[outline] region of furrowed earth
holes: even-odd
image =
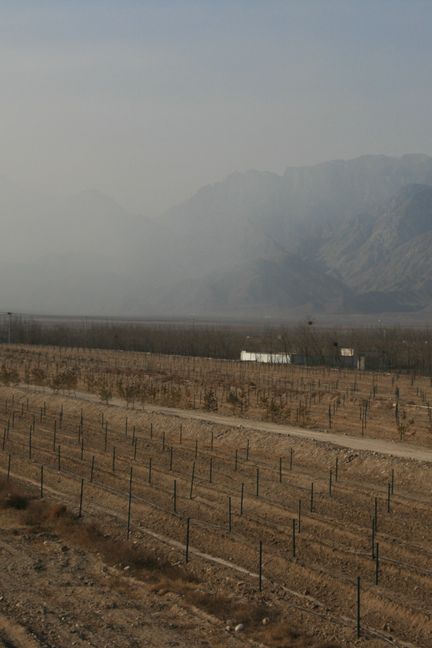
[[[0,645],[13,646],[249,646],[330,648],[358,646],[432,646],[431,596],[432,592],[431,445],[429,396],[432,389],[429,378],[315,368],[243,366],[239,363],[127,353],[8,346],[0,351],[4,386],[0,387],[0,570]],[[74,385],[59,384],[59,378],[73,369]],[[360,576],[360,625],[357,629],[357,581]],[[140,385],[132,399],[125,388]]]

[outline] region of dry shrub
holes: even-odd
[[[288,621],[282,621],[274,625],[263,626],[258,633],[260,640],[268,645],[281,647],[298,645],[298,641],[301,639],[301,635],[296,631]]]
[[[262,644],[274,648],[337,648],[335,644],[317,642],[314,638],[304,632],[299,632],[288,620],[281,619],[281,612],[273,606],[269,607],[264,602],[258,603],[250,601],[240,601],[228,596],[199,590],[185,592],[185,600],[190,604],[220,619],[225,621],[229,618],[233,619],[235,623],[242,623],[245,628],[245,633]]]
[[[130,579],[121,574],[114,574],[109,576],[107,583],[110,590],[114,591],[130,600],[138,600],[140,597],[140,592],[138,584],[131,584]]]
[[[65,516],[67,512],[67,508],[65,505],[59,504],[54,504],[50,506],[49,511],[49,517],[53,519],[56,519]]]
[[[29,502],[27,507],[23,516],[23,521],[26,525],[37,528],[51,526],[58,520],[61,518],[68,518],[72,519],[73,517],[67,510],[66,506],[59,504],[49,504],[44,501],[38,500],[33,500]]]
[[[19,510],[24,510],[28,508],[29,501],[27,497],[14,492],[10,492],[12,493],[8,493],[4,500],[4,506],[8,508],[13,508]]]
[[[237,611],[235,603],[232,598],[223,595],[201,590],[196,590],[185,593],[185,598],[188,603],[203,610],[208,613],[219,618],[224,619],[231,617],[237,617]]]
[[[253,630],[263,625],[262,621],[265,617],[271,622],[275,622],[279,619],[280,613],[273,607],[269,607],[263,603],[246,602],[237,600],[232,597],[201,590],[196,590],[187,593],[185,597],[187,602],[221,619],[233,618],[239,623],[244,623],[246,630]]]
[[[11,508],[19,510],[25,510],[29,505],[30,499],[27,495],[17,491],[9,487],[7,483],[0,483],[0,508]]]
[[[301,633],[295,629],[289,621],[285,620],[263,626],[254,633],[254,638],[258,640],[263,644],[272,648],[337,648],[336,644],[324,643],[324,644],[305,633]]]

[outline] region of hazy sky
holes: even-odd
[[[116,0],[0,0],[0,175],[55,192],[71,192],[92,188],[108,193],[129,208],[151,216],[192,194],[200,185],[214,181],[235,170],[255,168],[282,172],[287,165],[307,164],[339,157],[352,157],[365,153],[401,154],[405,152],[432,153],[432,73],[432,0]]]

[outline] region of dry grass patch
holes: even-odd
[[[282,620],[273,624],[263,627],[259,630],[254,632],[254,638],[266,646],[273,648],[337,648],[337,644],[325,642],[323,644],[321,640],[317,640],[312,636],[298,632],[288,620]]]
[[[9,485],[5,482],[0,483],[0,508],[7,508],[19,510],[25,510],[28,508],[30,501],[30,497],[26,494],[19,492],[15,489],[9,487]]]
[[[35,498],[22,491],[9,488],[7,484],[1,484],[0,489],[0,508],[14,509],[20,513],[20,519],[22,523],[36,531],[49,530],[59,536],[62,540],[91,553],[100,555],[106,563],[113,566],[128,567],[128,571],[134,575],[156,585],[162,583],[166,586],[171,582],[185,585],[195,583],[195,578],[179,565],[174,565],[159,556],[151,553],[141,545],[135,544],[108,535],[96,523],[84,521],[68,510],[65,505]]]
[[[240,622],[244,627],[245,635],[259,642],[263,645],[273,648],[337,648],[336,644],[324,643],[316,640],[311,636],[295,628],[292,623],[282,618],[281,611],[273,606],[269,606],[264,602],[259,602],[239,600],[219,593],[206,592],[201,590],[195,590],[185,592],[185,601],[190,604],[226,622],[230,620],[232,629]]]
[[[118,539],[107,534],[96,523],[84,521],[68,510],[65,505],[35,498],[26,492],[10,488],[8,484],[2,483],[0,487],[0,508],[14,509],[20,522],[36,532],[47,531],[55,534],[61,541],[101,557],[106,564],[127,569],[127,573],[113,573],[110,578],[110,585],[112,589],[130,598],[137,598],[139,594],[138,584],[132,589],[127,574],[146,582],[154,593],[163,594],[171,592],[181,596],[186,606],[194,607],[218,619],[225,624],[230,623],[233,631],[235,626],[241,623],[244,627],[244,636],[260,641],[262,645],[274,648],[336,648],[330,644],[322,644],[303,632],[299,632],[287,620],[282,618],[281,611],[274,606],[267,605],[264,601],[239,599],[222,592],[217,593],[203,588],[203,583],[179,565],[173,565],[163,558],[145,549],[140,545]]]

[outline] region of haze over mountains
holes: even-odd
[[[199,316],[246,317],[277,316],[299,317],[307,314],[428,312],[432,304],[432,158],[424,155],[408,155],[398,158],[370,155],[347,161],[333,161],[310,167],[288,168],[284,175],[255,171],[232,174],[222,181],[199,190],[192,198],[153,220],[131,214],[109,197],[89,191],[61,199],[39,194],[0,179],[0,212],[4,228],[0,243],[0,297],[5,308],[16,311],[42,313],[136,316]]]

